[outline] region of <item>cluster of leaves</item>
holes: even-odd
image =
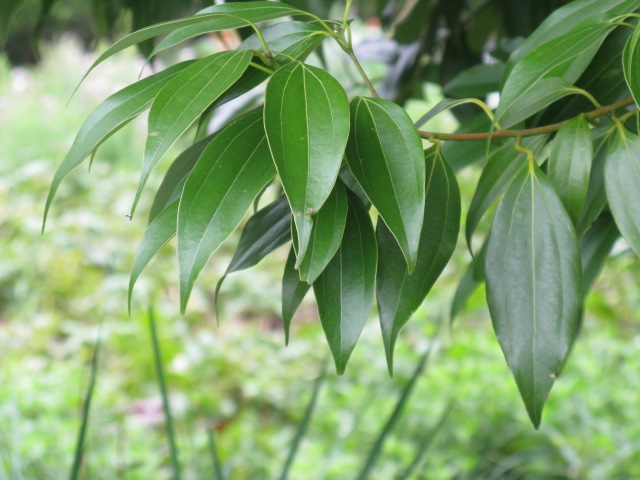
[[[486,279],[487,298],[495,330],[534,426],[540,426],[542,407],[576,337],[583,298],[620,234],[640,254],[640,151],[636,124],[628,121],[637,111],[626,108],[640,100],[640,29],[626,20],[635,18],[636,0],[577,0],[553,12],[501,65],[500,102],[494,114],[480,99],[446,100],[422,119],[466,102],[481,105],[490,118],[466,122],[457,135],[419,131],[400,104],[380,98],[354,54],[347,0],[343,21],[327,20],[285,3],[259,1],[214,5],[193,16],[145,27],[119,40],[98,58],[94,66],[123,49],[166,33],[150,56],[204,33],[248,26],[255,31],[237,49],[174,65],[110,96],[87,120],[52,183],[47,210],[62,179],[120,127],[150,107],[149,131],[134,209],[152,170],[178,138],[195,123],[205,124],[214,109],[267,80],[264,105],[233,120],[219,131],[198,141],[176,158],[158,190],[131,277],[130,289],[153,255],[175,235],[178,239],[181,305],[183,312],[197,277],[213,253],[237,227],[268,186],[276,182],[284,194],[249,218],[226,275],[253,266],[280,245],[293,241],[283,276],[282,313],[287,334],[292,317],[307,292],[313,287],[320,317],[339,374],[343,372],[376,297],[389,370],[393,371],[393,349],[400,330],[418,308],[445,267],[455,247],[460,227],[461,203],[453,166],[488,158],[465,222],[470,251],[475,231],[492,205],[499,201],[490,232],[459,288],[452,308],[458,312],[474,287]],[[355,64],[372,94],[349,99],[344,87],[324,69],[303,62],[326,38],[334,39]],[[449,84],[480,98],[487,87],[486,75],[495,76],[494,63],[462,71]],[[255,24],[285,17],[297,18],[260,29]],[[434,144],[423,151],[422,137]],[[473,140],[473,152],[462,143]],[[585,96],[594,106],[580,102]]]

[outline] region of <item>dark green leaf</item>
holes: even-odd
[[[419,243],[424,214],[425,184],[425,166],[422,142],[411,120],[405,111],[398,105],[386,100],[375,98],[356,97],[351,103],[351,120],[352,128],[347,149],[347,162],[353,174],[388,227],[397,240],[406,260],[409,272],[413,272],[417,261]]]
[[[480,250],[471,261],[455,292],[450,311],[450,323],[452,324],[456,318],[466,306],[469,299],[476,290],[484,281],[484,274],[487,242],[485,241]]]
[[[638,24],[635,29],[633,34],[629,38],[623,51],[622,61],[624,77],[637,105],[640,105],[640,24]]]
[[[620,130],[613,139],[611,147],[605,163],[605,182],[606,196],[613,216],[622,235],[636,253],[640,256],[640,137],[626,130]]]
[[[132,210],[133,213],[150,173],[171,146],[205,110],[216,99],[238,80],[249,64],[252,56],[251,52],[244,50],[217,53],[197,61],[172,79],[158,94],[151,107],[149,117],[149,133],[147,139],[141,176]]]
[[[181,309],[185,309],[194,281],[212,254],[240,223],[255,198],[275,174],[262,123],[262,112],[258,110],[248,114],[231,123],[217,135],[204,151],[185,183],[178,214],[178,254],[180,267]]]
[[[268,82],[265,97],[265,129],[274,161],[292,210],[298,236],[297,267],[306,253],[311,233],[312,215],[319,211],[333,189],[343,157],[349,131],[348,101],[345,91],[333,77],[323,70],[296,62],[292,62],[278,70]]]
[[[491,153],[486,165],[483,170],[468,212],[466,222],[466,238],[468,246],[472,250],[472,238],[475,231],[482,218],[492,204],[501,197],[517,176],[526,168],[527,162],[526,154],[516,151],[514,147],[514,141],[511,141]],[[523,146],[532,150],[535,155],[541,150],[548,137],[543,135],[524,139]]]
[[[321,322],[335,361],[337,373],[340,375],[344,373],[348,360],[356,344],[370,311],[374,293],[377,259],[377,248],[372,223],[366,209],[354,195],[349,195],[349,210],[343,239],[339,250],[314,284],[314,290]]]
[[[580,241],[580,248],[582,264],[583,278],[583,296],[586,296],[600,273],[616,241],[621,236],[611,215],[607,213],[603,213],[595,222]]]
[[[567,122],[560,130],[551,145],[551,151],[548,171],[549,177],[552,182],[572,220],[576,222],[586,199],[593,153],[592,137],[589,125],[584,116],[578,116]]]
[[[532,422],[537,429],[540,425],[543,406],[573,340],[577,324],[581,298],[581,269],[576,236],[572,223],[552,185],[538,167],[534,164],[520,174],[507,191],[498,208],[488,241],[485,268],[487,287],[487,298],[495,332],[517,384]]]
[[[306,254],[299,267],[300,279],[310,284],[315,281],[335,254],[342,240],[347,218],[348,204],[347,196],[344,185],[339,180],[335,185],[333,191],[323,206],[314,218],[309,246]]]
[[[383,222],[377,224],[377,238],[379,255],[376,287],[378,307],[389,372],[393,375],[393,353],[396,340],[401,329],[421,304],[448,262],[455,248],[459,231],[461,210],[460,193],[454,173],[444,160],[436,147],[432,147],[426,156],[426,195],[424,217],[418,253],[416,268],[413,274],[409,275],[400,249],[392,234]]]
[[[128,304],[130,312],[133,289],[137,280],[142,272],[149,262],[161,248],[176,234],[177,226],[178,207],[179,201],[175,200],[154,217],[149,224],[139,247],[130,276],[128,292]]]
[[[504,72],[504,65],[495,63],[497,64],[481,64],[473,67],[460,73],[444,86],[444,91],[456,96],[469,97],[475,97],[488,95],[490,93],[499,91],[500,85],[500,81]]]
[[[174,161],[168,170],[160,186],[157,191],[149,213],[149,223],[169,205],[180,198],[185,181],[189,174],[204,151],[216,134],[212,134],[189,147],[180,154]]]
[[[67,174],[82,163],[89,154],[111,135],[133,118],[147,109],[160,90],[174,77],[193,62],[183,62],[137,82],[117,92],[109,97],[97,107],[85,122],[78,133],[70,150],[56,172],[51,184],[45,208],[43,224],[43,230],[51,203],[60,184]]]
[[[285,334],[285,343],[288,344],[291,321],[295,313],[302,302],[305,296],[312,286],[300,280],[298,271],[295,268],[296,256],[293,246],[289,253],[282,279],[282,312]]]
[[[151,56],[178,44],[188,39],[211,32],[242,27],[253,23],[257,23],[292,15],[298,12],[296,8],[284,3],[261,1],[250,2],[230,3],[211,6],[199,11],[195,17],[202,15],[210,18],[202,22],[194,23],[175,29],[156,46]]]
[[[0,46],[3,46],[7,38],[13,17],[20,10],[27,0],[5,0],[0,5]]]

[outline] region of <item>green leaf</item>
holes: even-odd
[[[637,24],[633,33],[629,38],[623,50],[622,61],[624,77],[637,105],[640,105],[640,24]]]
[[[461,204],[460,193],[454,174],[435,146],[428,151],[426,158],[426,195],[424,217],[418,253],[416,268],[413,274],[409,275],[400,249],[392,234],[383,222],[377,224],[377,238],[379,255],[376,287],[378,307],[389,372],[393,375],[393,353],[396,340],[400,330],[422,303],[448,262],[455,248],[460,227]]]
[[[169,240],[175,236],[177,228],[177,224],[178,208],[179,202],[175,200],[154,217],[149,224],[141,242],[131,271],[128,290],[128,307],[131,312],[131,303],[133,290],[136,282],[142,272],[149,262],[156,254]]]
[[[212,254],[237,227],[255,198],[266,184],[276,175],[268,148],[262,123],[262,112],[258,110],[250,113],[231,123],[218,134],[204,151],[185,183],[178,214],[178,254],[180,269],[181,310],[184,311],[196,278]]]
[[[321,321],[326,336],[335,362],[337,373],[340,375],[344,373],[348,360],[355,346],[366,321],[373,301],[377,261],[377,249],[372,222],[367,211],[357,198],[352,194],[348,195],[349,209],[344,236],[339,250],[313,285]]]
[[[342,240],[347,218],[348,204],[347,196],[344,185],[338,181],[329,197],[314,219],[309,245],[307,252],[299,266],[300,279],[311,284],[316,280],[336,253]],[[296,241],[294,235],[294,246]]]
[[[613,216],[622,235],[636,253],[640,256],[640,137],[625,129],[618,132],[614,138],[609,153],[605,162],[605,184],[606,196]]]
[[[52,201],[62,180],[74,169],[78,166],[105,140],[132,119],[147,109],[160,90],[173,78],[180,72],[193,63],[192,61],[183,62],[137,82],[117,92],[109,97],[98,106],[86,120],[78,133],[70,150],[56,172],[52,181],[46,202],[43,223],[43,231]]]
[[[9,33],[12,20],[15,15],[25,4],[26,0],[9,0],[1,2],[0,6],[0,46],[4,46],[6,40]]]
[[[498,208],[488,241],[485,268],[487,287],[487,298],[495,331],[533,424],[537,429],[541,421],[542,409],[574,338],[581,299],[581,268],[577,241],[573,225],[552,185],[536,165],[532,165],[529,169],[523,171],[508,189]]]
[[[282,279],[282,313],[285,335],[285,344],[289,344],[289,339],[290,327],[293,316],[302,302],[307,292],[311,289],[311,285],[300,280],[299,274],[295,267],[296,255],[292,246],[285,267]]]
[[[483,170],[477,185],[476,190],[467,214],[466,225],[466,239],[470,250],[472,250],[472,236],[484,215],[494,202],[500,198],[518,175],[526,168],[527,162],[526,154],[516,151],[514,147],[515,143],[513,140],[492,152]],[[548,136],[542,136],[530,137],[523,140],[523,146],[531,150],[536,154],[541,150]]]
[[[312,215],[319,211],[333,189],[343,157],[349,131],[348,101],[344,88],[330,75],[321,69],[296,62],[292,62],[278,70],[269,81],[265,94],[264,121],[270,149],[285,192],[291,206],[298,236],[297,267],[306,254],[311,235]]]
[[[169,205],[180,198],[185,181],[203,152],[215,136],[217,134],[213,134],[206,137],[189,147],[180,154],[176,158],[167,171],[163,180],[155,195],[149,214],[149,223]]]
[[[452,301],[450,313],[450,324],[453,324],[454,320],[463,310],[467,305],[469,299],[476,290],[485,280],[484,275],[487,242],[485,240],[479,252],[473,258],[468,267],[456,290]]]
[[[615,26],[605,23],[592,24],[589,22],[535,49],[516,63],[509,75],[502,90],[500,103],[496,111],[495,121],[501,123],[503,128],[507,128],[527,118],[557,100],[574,92],[569,89],[589,64],[607,35]]]
[[[548,174],[566,209],[575,224],[586,200],[593,153],[592,137],[589,125],[584,116],[578,116],[568,121],[560,130],[551,144],[551,151],[549,163]]]
[[[595,222],[580,241],[580,248],[583,274],[582,275],[583,297],[587,297],[586,296],[600,273],[615,243],[620,236],[614,220],[611,215],[607,213],[603,213]]]
[[[444,86],[444,91],[456,96],[469,97],[475,97],[488,95],[490,93],[499,91],[500,87],[500,81],[504,72],[504,65],[496,63],[497,64],[483,64],[477,65],[458,74]]]
[[[252,55],[250,51],[229,51],[211,55],[192,64],[170,81],[158,94],[151,107],[149,117],[149,132],[146,143],[142,171],[131,214],[133,214],[143,188],[151,172],[167,151],[184,132],[194,123],[207,107],[239,79],[250,63]]]
[[[355,97],[351,103],[351,120],[352,128],[347,149],[347,162],[353,174],[396,239],[403,253],[410,273],[414,270],[417,260],[421,229],[424,215],[425,187],[425,166],[422,142],[411,120],[405,111],[396,104],[386,100],[375,98]]]
[[[151,58],[159,52],[176,45],[188,39],[211,32],[242,27],[254,23],[262,22],[292,15],[298,13],[298,9],[286,4],[267,1],[230,3],[212,6],[199,11],[195,17],[204,16],[210,17],[202,22],[194,23],[175,29],[158,44],[152,53]]]

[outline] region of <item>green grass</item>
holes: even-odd
[[[44,237],[39,232],[47,185],[86,115],[108,94],[136,77],[141,63],[131,54],[122,54],[91,76],[67,108],[64,104],[90,58],[66,40],[45,55],[46,62],[36,70],[12,70],[0,65],[0,337],[0,479],[67,479],[80,427],[98,326],[103,322],[100,361],[86,436],[81,479],[174,479],[145,306],[154,293],[156,320],[183,479],[215,478],[208,433],[214,432],[216,450],[225,477],[231,479],[278,478],[329,350],[310,299],[293,322],[291,343],[286,349],[279,316],[279,275],[285,263],[286,247],[254,270],[231,275],[223,287],[220,328],[212,314],[212,291],[231,256],[235,236],[214,258],[201,277],[186,316],[179,316],[174,244],[168,245],[142,276],[134,294],[133,316],[126,316],[128,273],[144,229],[144,213],[162,173],[155,174],[135,220],[125,219],[135,190],[145,134],[143,120],[135,122],[100,147],[91,174],[81,167],[63,184]],[[382,446],[370,479],[389,480],[412,464],[419,448],[453,401],[455,406],[411,478],[433,479],[640,479],[640,423],[636,420],[640,398],[640,296],[638,259],[624,252],[611,259],[588,302],[585,327],[565,371],[552,392],[540,432],[532,429],[490,326],[481,290],[449,331],[444,325],[426,373],[419,378],[409,402]],[[463,244],[430,297],[401,335],[396,358],[396,378],[388,378],[377,319],[372,316],[343,378],[329,371],[289,474],[289,479],[355,479],[436,329],[436,319],[445,314],[467,257]],[[463,181],[463,194],[467,202],[473,187]],[[462,175],[464,181],[475,178],[472,169]]]

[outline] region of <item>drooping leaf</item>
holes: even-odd
[[[444,91],[456,96],[469,97],[475,97],[488,95],[490,93],[499,91],[500,81],[504,72],[504,65],[497,63],[495,64],[480,64],[462,72],[455,77],[444,86]]]
[[[189,174],[192,170],[204,150],[215,136],[215,133],[204,138],[186,149],[176,158],[167,171],[163,180],[155,195],[149,214],[149,223],[169,205],[180,198],[185,181]]]
[[[378,262],[376,289],[378,307],[389,372],[393,375],[393,353],[396,340],[401,329],[421,304],[448,262],[455,248],[460,227],[461,202],[459,189],[453,172],[435,146],[428,151],[426,158],[426,195],[424,217],[418,253],[416,268],[413,274],[409,275],[400,249],[392,234],[383,222],[377,224]]]
[[[306,253],[311,233],[312,215],[319,211],[333,189],[343,157],[349,131],[349,117],[347,96],[341,85],[324,70],[293,61],[278,70],[269,81],[265,94],[264,121],[270,149],[284,189],[292,209],[298,237],[297,266],[299,266]]]
[[[620,236],[614,220],[611,215],[607,213],[603,213],[595,222],[580,241],[580,248],[583,274],[582,275],[583,297],[587,297],[586,296],[600,273],[615,243]]]
[[[128,307],[130,312],[133,289],[136,282],[142,272],[149,262],[164,245],[176,235],[177,225],[178,208],[179,202],[175,200],[154,217],[149,224],[141,242],[131,271],[128,290]]]
[[[504,129],[527,118],[551,103],[573,92],[569,88],[580,76],[591,61],[607,35],[615,26],[602,22],[596,23],[586,22],[565,34],[533,50],[514,65],[502,89],[500,103],[496,111],[495,121],[501,123]]]
[[[296,8],[286,4],[268,1],[249,2],[229,3],[211,6],[199,11],[195,17],[201,15],[211,17],[203,22],[194,23],[175,29],[160,42],[152,52],[151,56],[194,37],[211,32],[248,26],[249,22],[254,23],[262,22],[292,15],[298,12]]]
[[[469,265],[454,294],[450,311],[450,323],[453,324],[454,320],[463,310],[467,305],[469,298],[484,281],[484,275],[487,243],[486,239],[479,252],[474,256]]]
[[[60,184],[65,177],[85,160],[87,156],[111,135],[133,118],[147,109],[160,90],[173,78],[187,67],[194,61],[186,61],[137,82],[117,92],[109,97],[98,106],[87,119],[78,133],[70,150],[56,172],[52,181],[46,203],[43,224],[43,230],[50,206]]]
[[[300,280],[298,271],[295,269],[296,255],[293,247],[291,247],[282,278],[282,313],[285,335],[285,344],[289,344],[289,337],[290,327],[293,316],[302,302],[307,292],[311,289],[311,285]]]
[[[487,298],[495,332],[517,384],[533,425],[539,427],[545,402],[574,338],[581,299],[581,269],[577,238],[572,223],[551,183],[534,163],[519,175],[506,192],[498,208],[488,241],[485,268],[487,287]]]
[[[329,197],[314,219],[309,245],[307,252],[299,266],[300,279],[312,285],[337,251],[342,239],[346,223],[348,204],[347,196],[344,185],[338,181]]]
[[[640,105],[640,24],[637,24],[633,33],[629,38],[623,50],[622,61],[624,77],[637,105]]]
[[[500,198],[518,175],[526,168],[527,164],[526,154],[516,151],[514,147],[515,142],[511,141],[492,152],[483,170],[468,212],[465,226],[467,244],[471,250],[473,235],[482,218],[492,204]],[[523,146],[536,154],[541,150],[548,136],[542,135],[523,139]]]
[[[209,105],[238,80],[249,64],[252,56],[251,52],[246,51],[232,51],[217,53],[197,61],[175,76],[158,94],[151,107],[149,117],[149,132],[146,143],[142,171],[132,210],[133,213],[150,173],[167,151],[184,132],[193,124]]]
[[[405,111],[398,105],[386,100],[375,98],[356,97],[351,103],[351,121],[352,127],[347,148],[347,162],[351,171],[397,241],[403,253],[410,273],[414,270],[417,260],[421,229],[424,215],[425,183],[425,166],[422,142],[411,120]]]
[[[622,235],[636,253],[640,256],[640,136],[634,134],[625,129],[618,131],[613,140],[605,162],[604,173],[606,196],[615,221]]]
[[[349,209],[342,244],[333,258],[313,285],[321,321],[326,336],[336,365],[336,370],[339,375],[344,373],[348,360],[356,344],[370,311],[374,294],[377,260],[377,249],[372,222],[367,211],[358,199],[353,195],[348,195]]]
[[[551,144],[551,152],[549,162],[548,174],[566,209],[573,221],[576,222],[586,199],[593,153],[593,148],[591,132],[587,121],[582,115],[568,121],[560,130]]]
[[[185,183],[178,213],[178,255],[180,268],[181,308],[184,312],[195,279],[213,253],[240,223],[255,198],[275,174],[262,123],[262,112],[258,110],[250,113],[231,123],[218,134],[204,151]]]

